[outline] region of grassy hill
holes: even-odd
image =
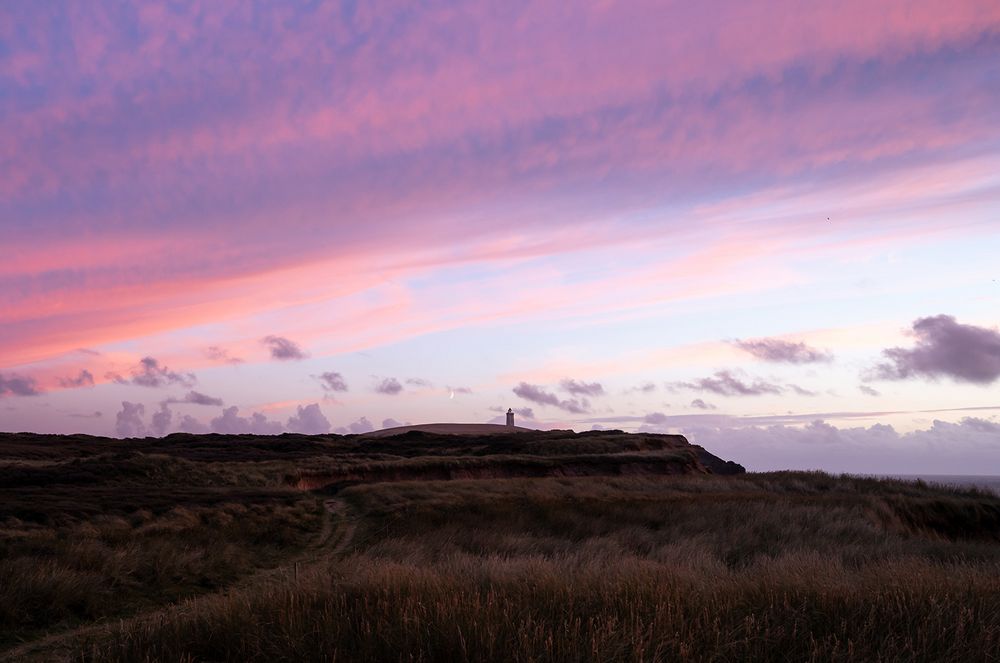
[[[123,441],[77,436],[0,435],[0,660],[452,661],[765,660],[985,660],[1000,648],[1000,498],[986,492],[895,481],[809,473],[749,474],[676,436],[554,432],[453,436],[414,432],[392,437],[183,435]]]

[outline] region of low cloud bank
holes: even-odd
[[[900,433],[891,426],[882,424],[860,427],[842,428],[817,420],[800,427],[782,424],[766,426],[685,426],[679,430],[691,441],[726,459],[734,460],[755,471],[790,469],[820,469],[828,471],[867,474],[1000,474],[1000,424],[986,419],[967,417],[956,423],[936,420],[926,429]]]
[[[364,416],[362,416],[357,420],[349,424],[345,427],[339,427],[334,430],[335,433],[343,435],[352,434],[360,434],[370,432],[375,429],[373,423]]]
[[[313,435],[324,434],[329,432],[331,428],[330,423],[323,414],[318,405],[314,403],[304,406],[298,406],[297,413],[289,418],[287,424],[288,431],[291,432]]]
[[[174,413],[169,406],[174,403],[216,404],[219,400],[192,391],[184,400],[175,399],[161,402],[158,409],[153,413],[148,426],[145,419],[146,409],[143,404],[123,401],[121,410],[116,416],[114,432],[117,437],[144,437],[148,435],[161,436],[174,432],[201,434],[205,433],[273,435],[290,432],[314,435],[329,433],[332,425],[316,403],[296,407],[297,411],[284,422],[269,419],[265,414],[256,411],[248,417],[240,416],[238,406],[232,406],[223,409],[219,416],[212,418],[207,424],[189,415],[185,415],[175,423]]]

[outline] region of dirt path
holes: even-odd
[[[338,557],[344,554],[354,538],[357,527],[357,519],[350,516],[347,504],[340,499],[328,499],[323,502],[327,513],[327,520],[331,522],[335,519],[338,521],[339,527],[331,528],[331,532],[323,543],[329,557]]]
[[[129,617],[102,621],[47,635],[0,652],[0,662],[36,661],[50,663],[72,660],[74,649],[81,639],[98,638],[125,624],[135,625],[165,617],[174,612],[184,611],[204,601],[265,582],[287,582],[298,573],[300,568],[311,566],[343,555],[353,540],[357,525],[356,519],[351,517],[348,505],[339,498],[324,499],[324,519],[320,530],[312,542],[300,552],[276,567],[260,570],[219,591],[199,595],[180,602],[138,613]]]

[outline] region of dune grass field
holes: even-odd
[[[742,473],[675,436],[560,432],[487,438],[411,433],[397,438],[197,436],[121,440],[0,434],[0,660],[145,661],[913,661],[991,661],[1000,653],[1000,498],[991,492],[896,480],[807,473]]]

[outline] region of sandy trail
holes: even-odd
[[[180,602],[138,613],[128,617],[106,620],[50,634],[21,644],[0,653],[0,661],[36,661],[50,663],[73,660],[74,650],[82,639],[97,639],[124,625],[136,626],[144,622],[149,622],[188,610],[202,602],[242,589],[268,582],[285,583],[297,576],[300,568],[311,567],[343,555],[352,541],[357,527],[356,519],[351,516],[349,507],[344,501],[336,498],[328,498],[323,501],[324,519],[320,530],[309,545],[277,567],[260,570],[219,591],[200,595]]]

